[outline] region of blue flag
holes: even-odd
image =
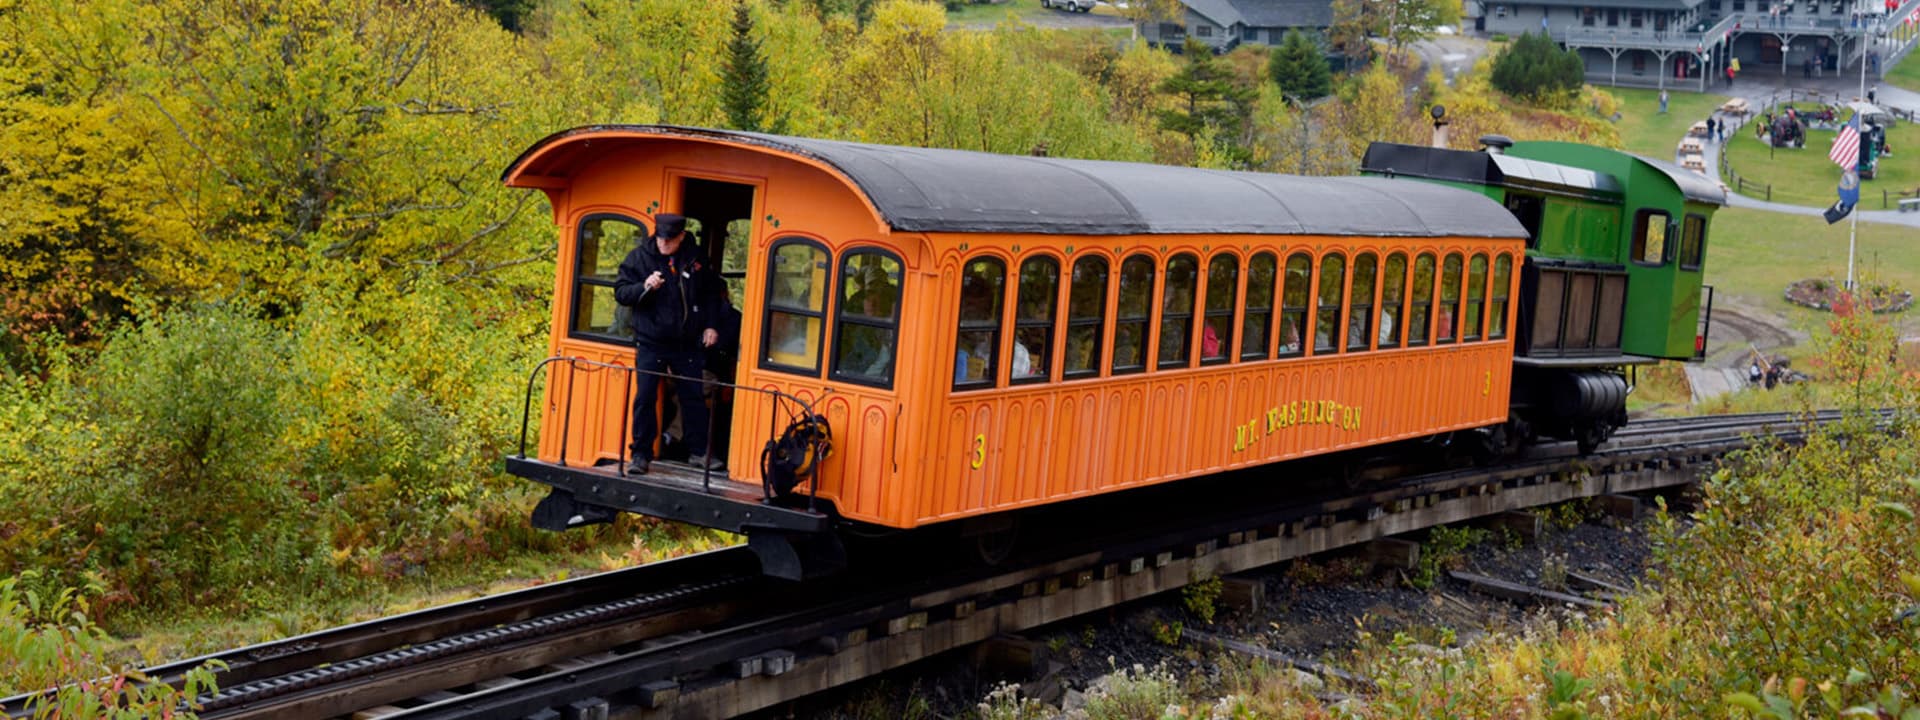
[[[1854,169],[1849,168],[1844,171],[1837,189],[1839,200],[1839,204],[1847,206],[1857,205],[1859,200],[1859,188],[1860,182],[1857,174]]]

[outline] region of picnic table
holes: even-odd
[[[1750,106],[1748,100],[1744,98],[1732,98],[1721,105],[1720,111],[1724,113],[1739,115],[1744,115],[1750,113]]]
[[[1691,153],[1682,156],[1681,161],[1682,166],[1688,169],[1704,174],[1707,170],[1703,154],[1697,153]]]
[[[1704,152],[1704,144],[1700,138],[1693,137],[1689,136],[1681,140],[1678,145],[1678,152],[1683,155],[1692,154],[1696,155]]]
[[[1689,129],[1688,134],[1691,137],[1705,137],[1709,134],[1706,121],[1696,121]]]

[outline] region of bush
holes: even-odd
[[[37,579],[33,572],[19,577],[0,580],[0,647],[7,650],[8,663],[0,663],[0,697],[59,686],[59,690],[29,708],[34,717],[55,717],[67,719],[106,718],[192,717],[176,712],[185,701],[214,691],[213,670],[225,667],[216,661],[186,673],[182,689],[151,683],[138,673],[106,662],[106,636],[88,619],[86,594],[64,587],[46,595],[20,587],[20,581]]]
[[[1516,42],[1503,50],[1494,60],[1491,81],[1494,87],[1512,96],[1535,101],[1567,100],[1579,92],[1584,83],[1584,64],[1576,53],[1560,49],[1547,34],[1523,33]]]

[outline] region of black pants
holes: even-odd
[[[683,421],[688,452],[693,455],[704,455],[707,451],[708,410],[702,396],[703,353],[699,351],[671,351],[637,346],[635,363],[638,387],[633,406],[633,431],[631,449],[632,457],[653,459],[654,442],[658,437],[657,395],[661,377],[647,374],[664,372],[679,376],[673,382],[680,412],[684,414]]]

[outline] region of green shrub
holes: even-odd
[[[35,717],[54,717],[66,719],[107,718],[193,717],[176,711],[187,700],[214,691],[213,671],[225,667],[217,661],[187,672],[181,689],[151,683],[137,672],[110,664],[106,659],[107,637],[87,618],[88,602],[84,593],[63,587],[48,595],[20,587],[20,581],[37,579],[33,572],[0,580],[0,647],[6,650],[8,662],[0,663],[0,697],[54,687],[60,688],[28,708]]]
[[[1524,33],[1511,45],[1502,50],[1494,59],[1491,80],[1494,87],[1511,96],[1538,101],[1572,98],[1584,84],[1584,64],[1576,53],[1562,49],[1546,34]]]

